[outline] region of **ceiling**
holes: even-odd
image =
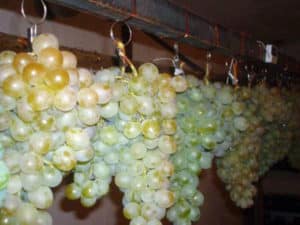
[[[218,0],[203,1],[195,0],[187,0],[183,1],[179,0],[168,0],[171,2],[187,9],[207,20],[212,23],[218,24],[230,29],[238,31],[243,31],[251,34],[254,38],[268,41],[283,42],[287,41],[290,42],[296,42],[300,41],[300,0],[228,0],[224,1]]]
[[[217,24],[234,31],[245,32],[249,34],[254,39],[259,40],[277,45],[281,50],[281,52],[295,58],[300,62],[300,0],[225,0],[211,0],[207,1],[199,0],[167,0],[170,2],[186,9],[208,21],[213,24]],[[63,12],[59,15],[70,16],[70,12],[64,8]],[[48,11],[59,11],[59,7]],[[15,8],[15,5],[20,3],[14,3],[11,8]],[[4,4],[10,5],[11,0]]]
[[[225,0],[211,0],[207,1],[199,0],[169,0],[169,1],[194,13],[213,24],[217,24],[232,30],[247,33],[257,40],[262,40],[277,45],[287,54],[300,60],[300,0]]]

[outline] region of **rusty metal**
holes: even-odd
[[[212,50],[230,56],[239,54],[240,40],[239,34],[220,28],[218,30],[218,41],[215,41],[216,37],[214,26],[201,18],[185,9],[179,7],[169,1],[155,0],[47,0],[47,1],[66,6],[74,9],[109,18],[113,20],[121,20],[128,19],[128,23],[133,26],[160,37],[164,37],[176,39],[175,41],[187,43],[196,47],[203,48],[212,51]],[[256,46],[257,44],[255,40],[246,39],[248,40],[247,46]]]

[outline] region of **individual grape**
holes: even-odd
[[[126,204],[125,205],[123,211],[123,215],[128,219],[132,219],[139,216],[140,214],[140,208],[139,204],[138,204],[134,202],[130,202]]]
[[[42,184],[49,187],[55,187],[59,185],[62,181],[63,179],[63,175],[60,171],[53,167],[48,166],[44,166],[42,172]]]
[[[113,94],[110,85],[109,85],[105,83],[94,83],[90,88],[95,91],[98,97],[98,104],[104,104],[108,103],[111,99]]]
[[[67,69],[76,68],[77,66],[77,59],[76,57],[72,52],[68,51],[61,51],[61,52],[63,59],[62,68]]]
[[[45,186],[41,186],[36,189],[32,191],[28,192],[28,198],[29,200],[36,208],[41,209],[45,209],[49,208],[52,204],[53,200],[53,194],[50,188]]]
[[[47,132],[53,132],[55,128],[56,120],[56,118],[50,113],[46,111],[43,111],[39,113],[38,116],[34,122],[33,120],[33,124],[32,124],[35,130],[39,130]]]
[[[138,104],[136,98],[133,97],[133,96],[127,95],[129,96],[125,96],[121,99],[120,104],[120,111],[121,111],[126,114],[128,115],[132,115],[136,113],[137,113],[138,109]]]
[[[18,196],[10,194],[8,194],[5,199],[4,205],[3,206],[7,212],[11,214],[15,213],[19,206],[20,206],[21,202],[20,198]]]
[[[116,76],[120,74],[120,69],[117,67],[110,67],[108,68],[102,69],[96,72],[95,77],[95,82],[105,83],[108,84],[112,84],[116,82]]]
[[[141,96],[145,94],[148,89],[149,85],[147,81],[144,77],[140,76],[138,76],[130,79],[128,87],[130,91],[131,91],[136,95]]]
[[[48,87],[44,86],[37,86],[39,87],[32,88],[29,92],[27,97],[27,101],[33,111],[42,111],[47,109],[52,105],[54,96],[52,92]]]
[[[83,197],[79,199],[81,200],[80,201],[81,205],[88,208],[91,207],[96,204],[97,198],[95,197],[91,198],[87,198]]]
[[[83,88],[79,90],[77,98],[78,98],[78,102],[80,106],[85,107],[91,107],[96,106],[96,105],[98,102],[98,96],[96,92],[91,88]]]
[[[52,70],[49,70],[46,74],[44,79],[46,84],[50,89],[55,90],[60,90],[69,85],[69,75],[67,71],[63,69],[56,69]]]
[[[12,64],[15,56],[16,56],[16,53],[14,51],[6,50],[4,52],[3,50],[0,54],[0,65],[7,64]]]
[[[95,182],[91,181],[87,181],[82,187],[81,192],[81,196],[84,198],[92,198],[97,195],[98,189],[97,184]]]
[[[166,119],[162,121],[162,132],[167,135],[174,135],[176,133],[177,127],[176,121],[173,119]]]
[[[92,84],[93,81],[92,74],[88,69],[82,68],[78,68],[79,80],[79,85],[81,88],[88,87]]]
[[[44,81],[45,76],[47,71],[43,64],[32,62],[33,63],[29,63],[24,69],[22,75],[23,81],[29,85],[34,86],[42,85]]]
[[[139,71],[140,76],[142,76],[150,83],[154,81],[158,78],[159,74],[159,70],[158,69],[154,64],[150,63],[143,63],[138,69],[138,73]]]
[[[35,223],[36,218],[38,214],[38,212],[37,210],[32,204],[28,203],[22,203],[19,208],[18,208],[16,213],[16,217],[20,224],[21,225],[30,225]]]
[[[77,101],[76,93],[75,90],[69,87],[65,87],[67,88],[64,88],[58,92],[56,94],[53,101],[53,105],[59,110],[64,111],[69,111],[73,109],[76,105]]]
[[[42,50],[50,47],[58,49],[59,47],[59,43],[57,38],[55,35],[48,33],[44,33],[46,34],[41,34],[34,38],[32,45],[33,52],[37,54]]]
[[[16,54],[12,63],[12,64],[14,68],[18,74],[22,74],[24,68],[30,63],[35,61],[33,57],[30,54],[22,52],[23,53],[20,53]]]
[[[176,152],[176,143],[173,137],[171,136],[164,135],[159,138],[158,146],[160,151],[167,154],[172,154]]]
[[[51,135],[45,132],[36,132],[38,133],[33,133],[29,138],[29,144],[30,150],[38,154],[44,155],[45,154],[49,152],[51,145]]]
[[[141,134],[142,128],[141,124],[138,122],[128,121],[130,122],[126,122],[125,126],[124,124],[123,132],[125,136],[126,137],[130,139],[136,138],[137,137]]]
[[[131,187],[132,183],[132,176],[129,174],[125,172],[119,172],[121,173],[117,173],[115,177],[115,184],[121,189],[129,189]]]
[[[145,120],[142,124],[142,132],[145,137],[151,139],[157,138],[160,134],[160,126],[158,121],[156,120]]]
[[[184,77],[180,76],[174,76],[171,81],[171,84],[173,88],[174,88],[177,93],[180,93],[186,91],[188,85],[186,79]]]
[[[19,175],[13,175],[12,177],[11,175],[8,181],[7,186],[6,188],[8,193],[15,194],[20,193],[20,192],[22,188],[22,183],[21,179]]]
[[[82,149],[87,148],[90,146],[90,142],[89,137],[87,131],[81,128],[75,128],[71,127],[73,128],[68,129],[65,134],[66,139],[66,143],[75,150],[79,150]]]
[[[76,161],[81,163],[89,161],[93,158],[94,154],[94,150],[90,147],[87,148],[75,151],[75,155]]]
[[[165,103],[160,105],[160,110],[161,116],[165,119],[174,119],[176,117],[177,111],[177,107],[175,101],[170,101],[172,102]]]
[[[100,138],[103,143],[109,145],[113,145],[117,143],[119,134],[117,130],[116,130],[114,126],[106,126],[102,128],[100,132]]]
[[[52,159],[53,163],[59,170],[66,171],[70,171],[76,166],[77,160],[76,162],[76,157],[74,152],[71,148],[66,146],[62,146],[53,152],[53,156]]]
[[[163,86],[159,89],[158,98],[162,103],[167,103],[175,100],[176,94],[176,93],[173,87],[171,86],[166,85],[164,86]]]
[[[22,99],[18,101],[16,108],[16,113],[19,118],[25,122],[31,122],[38,117],[38,113],[34,112],[32,108],[29,103],[28,103],[26,98],[22,98]]]
[[[74,183],[70,183],[72,184],[68,184],[65,189],[65,196],[70,200],[75,200],[80,198],[81,194],[81,189],[79,185]]]
[[[42,156],[36,154],[32,152],[26,152],[22,157],[22,161],[21,159],[20,166],[21,170],[25,173],[33,173],[40,170],[43,166]]]
[[[151,116],[154,112],[155,111],[153,99],[151,97],[147,96],[136,96],[136,98],[138,105],[138,112],[143,115],[147,116]]]
[[[93,174],[96,178],[103,179],[108,179],[112,174],[111,170],[109,166],[109,165],[102,161],[98,162],[95,162],[93,165]]]
[[[25,84],[22,79],[21,76],[17,75],[13,75],[8,77],[3,81],[3,90],[4,94],[8,95],[15,98],[18,98],[22,96],[26,93],[26,88]]]
[[[62,67],[63,61],[63,56],[62,54],[57,48],[53,47],[46,47],[48,48],[43,48],[42,50],[38,52],[38,62],[42,64],[48,68],[50,70],[55,70]]]
[[[23,189],[27,191],[32,191],[41,186],[42,182],[42,178],[40,173],[34,172],[36,173],[22,173],[21,172],[20,177],[22,184]]]
[[[104,105],[101,105],[100,109],[99,110],[100,115],[104,118],[107,119],[108,119],[112,118],[118,114],[119,108],[118,103],[114,102],[113,102],[112,101]]]
[[[94,106],[96,107],[88,107],[90,108],[82,107],[78,107],[77,111],[78,113],[78,117],[80,121],[84,124],[88,126],[91,126],[97,124],[97,123],[100,119],[100,110],[98,106]]]

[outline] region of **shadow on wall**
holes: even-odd
[[[68,178],[61,187],[56,188],[55,193],[55,199],[52,208],[49,210],[52,215],[54,225],[64,224],[65,225],[128,225],[129,221],[125,219],[122,213],[122,197],[123,195],[113,183],[111,185],[109,194],[98,201],[94,207],[90,208],[84,208],[79,201],[69,201],[64,196],[64,186],[72,181]],[[223,185],[216,175],[216,169],[214,166],[212,169],[204,171],[201,175],[200,182],[200,191],[205,195],[205,200],[204,204],[201,208],[201,215],[200,220],[193,225],[243,225],[243,212],[232,203]],[[166,219],[163,222],[164,225],[172,225]]]
[[[244,219],[244,214],[243,210],[235,206],[235,205],[231,200],[227,191],[226,190],[224,185],[217,175],[215,162],[210,170],[203,170],[200,176],[200,182],[199,189],[203,194],[205,198],[204,204],[201,208],[201,214],[200,221],[194,224],[197,225],[243,225]]]
[[[60,224],[69,225],[97,225],[101,224],[110,225],[122,225],[128,224],[128,221],[123,217],[122,212],[122,194],[117,188],[114,184],[111,184],[110,191],[108,195],[97,201],[97,202],[94,206],[90,208],[86,208],[81,205],[79,200],[71,201],[64,197],[64,191],[66,184],[70,183],[72,179],[66,179],[63,184],[54,190],[55,197],[53,206],[49,210],[53,218],[53,224],[56,225]]]

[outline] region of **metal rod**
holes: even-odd
[[[180,59],[180,60],[187,64],[189,67],[197,72],[201,75],[203,75],[205,72],[205,70],[201,67],[192,61],[187,57],[181,53],[179,52],[178,51],[178,55]],[[158,37],[152,34],[148,33],[146,33],[150,38],[167,50],[172,53],[174,53],[174,47],[170,45],[165,41]]]
[[[170,38],[174,38],[179,41],[187,43],[197,47],[211,50],[212,49],[228,56],[239,54],[239,47],[240,39],[239,34],[230,32],[220,28],[219,30],[220,42],[219,46],[215,45],[214,40],[214,25],[212,25],[198,16],[190,13],[190,12],[167,1],[155,0],[135,0],[135,12],[132,12],[132,0],[48,0],[46,1],[51,2],[66,6],[74,9],[84,11],[92,14],[106,17],[115,20],[123,20],[129,18],[128,23],[133,26],[158,36],[162,36]],[[249,46],[257,45],[256,41],[247,39]],[[186,34],[187,30],[186,15],[188,15],[188,35]]]

